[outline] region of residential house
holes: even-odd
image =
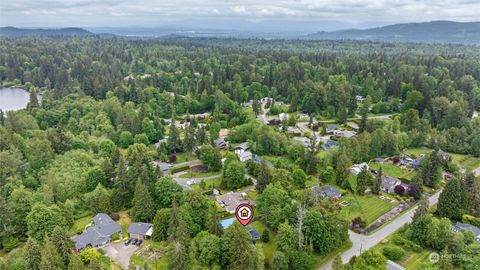
[[[411,163],[411,167],[416,170],[418,170],[420,168],[422,160],[423,160],[423,157],[418,157],[420,158],[417,158]]]
[[[357,102],[363,102],[365,99],[366,98],[360,95],[358,95],[355,97]]]
[[[326,134],[333,134],[335,130],[337,130],[338,125],[334,124],[328,124],[326,128]]]
[[[365,163],[358,164],[354,164],[350,169],[350,173],[353,175],[357,176],[363,169],[364,168],[366,168],[368,171],[369,167],[368,164],[364,162]]]
[[[457,222],[452,228],[453,231],[457,233],[463,230],[468,230],[473,232],[475,239],[478,242],[480,242],[480,228],[470,224],[460,223],[462,222]]]
[[[235,147],[235,152],[237,155],[244,152],[248,150],[249,148],[248,142],[243,142],[245,143],[242,143]]]
[[[259,164],[264,160],[261,157],[255,154],[253,154],[253,161],[255,164]],[[273,164],[269,161],[267,160],[265,161],[268,167],[273,167]]]
[[[268,102],[272,103],[273,102],[273,98],[268,97],[264,97],[260,99],[260,101],[262,104],[266,104]]]
[[[166,175],[170,173],[170,169],[172,168],[172,165],[167,163],[162,162],[158,160],[154,160],[153,162],[152,160],[152,165],[159,168],[162,173],[162,175]]]
[[[356,132],[347,130],[335,130],[333,133],[335,137],[340,138],[351,138],[356,136],[357,134]]]
[[[259,240],[260,240],[260,233],[255,229],[249,226],[247,228],[253,242],[255,242]]]
[[[253,156],[253,154],[249,151],[245,151],[243,152],[237,154],[237,155],[240,161],[242,162],[246,162],[250,160],[252,160]]]
[[[250,101],[244,102],[241,104],[243,107],[253,107],[253,100],[248,100]]]
[[[214,140],[214,143],[217,148],[222,149],[226,149],[228,146],[228,141],[227,143],[224,139],[220,138],[217,138],[219,139]]]
[[[140,222],[135,222],[131,224],[130,224],[128,228],[128,234],[129,238],[134,239],[141,239],[143,240],[148,239],[152,236],[153,230],[153,224]]]
[[[437,153],[438,153],[438,154],[444,161],[448,161],[450,158],[449,154],[446,152],[440,149],[439,149]]]
[[[220,195],[216,196],[216,200],[221,206],[225,211],[231,214],[234,214],[238,205],[243,204],[253,204],[250,200],[246,198],[246,194],[245,193],[233,192],[229,192],[229,193],[222,195]]]
[[[302,129],[301,131],[299,128],[291,126],[288,126],[287,129],[287,133],[295,136],[299,136],[303,135]],[[278,128],[281,130],[282,130],[282,127]]]
[[[121,234],[121,228],[119,224],[111,219],[109,215],[103,213],[99,213],[93,218],[93,222],[94,226],[87,228],[82,234],[71,237],[71,240],[74,242],[75,248],[78,251],[83,249],[87,247],[94,247],[94,248],[103,246],[112,241],[112,235],[117,234]]]
[[[318,196],[322,198],[327,198],[338,199],[341,197],[341,193],[334,187],[330,185],[326,185],[321,187],[315,186],[310,189],[312,189],[312,193],[316,196]]]
[[[401,185],[402,185],[402,182],[398,179],[394,177],[384,174],[383,173],[381,180],[381,182],[380,189],[385,192],[389,193],[393,193],[396,186]]]
[[[333,140],[329,139],[329,140],[326,141],[328,142],[323,143],[321,147],[326,151],[331,149],[337,146],[337,142]]]

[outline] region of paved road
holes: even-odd
[[[347,263],[354,256],[359,256],[363,252],[373,247],[379,243],[384,239],[395,232],[406,224],[411,222],[414,214],[417,207],[414,207],[406,212],[396,219],[390,223],[386,225],[376,232],[370,235],[364,235],[349,231],[349,237],[352,243],[352,247],[348,250],[341,254],[341,256],[343,263]],[[429,198],[429,202],[430,206],[435,205],[438,201],[441,191],[439,191],[433,195]],[[332,261],[330,261],[325,264],[318,269],[320,270],[327,270],[331,269]]]
[[[219,174],[211,176],[199,178],[180,178],[180,176],[186,174],[187,172],[183,171],[185,172],[180,172],[173,175],[172,176],[176,182],[180,185],[185,189],[192,189],[191,186],[193,184],[197,184],[203,181],[204,181],[217,178],[221,176],[223,174]],[[188,183],[186,182],[190,182],[190,186]]]

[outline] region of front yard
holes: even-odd
[[[361,217],[365,222],[366,220],[367,227],[372,223],[378,218],[388,211],[394,206],[398,204],[398,200],[391,204],[390,200],[382,199],[375,195],[368,195],[360,196],[349,194],[345,196],[340,198],[340,202],[349,201],[349,205],[342,208],[340,214],[348,220],[350,221],[357,217]]]

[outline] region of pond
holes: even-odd
[[[22,109],[26,108],[30,98],[30,93],[24,89],[13,87],[0,87],[0,109],[5,112],[6,111],[13,111]],[[39,101],[41,101],[41,96],[37,94]]]

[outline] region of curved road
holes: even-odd
[[[358,256],[364,251],[369,249],[373,247],[379,243],[384,239],[395,232],[406,224],[411,222],[417,206],[401,214],[401,216],[397,218],[390,223],[386,225],[376,232],[370,235],[364,235],[349,231],[349,237],[352,243],[352,247],[348,250],[341,254],[341,258],[343,263],[347,263],[354,256]],[[428,198],[430,206],[435,205],[438,201],[441,190],[436,193]],[[332,264],[332,260],[331,260],[319,268],[318,270],[327,270],[331,269]]]

